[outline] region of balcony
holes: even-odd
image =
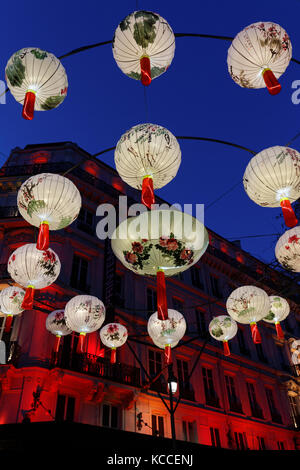
[[[141,387],[140,378],[140,369],[136,367],[121,363],[112,364],[107,360],[95,355],[85,353],[81,354],[72,353],[67,356],[60,353],[53,353],[50,362],[50,368],[54,368],[56,367],[86,374],[120,383],[126,384],[135,387]]]
[[[159,379],[158,379],[150,385],[150,390],[152,390],[160,393],[167,394],[168,394],[168,390],[167,383]]]
[[[209,394],[211,395],[206,394],[206,405],[217,408],[220,408],[220,402],[218,397],[214,394]]]

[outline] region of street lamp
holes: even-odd
[[[176,377],[174,376],[172,368],[171,371],[169,368],[168,385],[168,390],[170,394],[171,392],[173,396],[177,391],[178,381]]]
[[[175,421],[174,416],[175,412],[174,408],[173,397],[177,390],[177,386],[178,382],[176,377],[174,376],[173,369],[173,365],[171,362],[168,367],[168,386],[170,405],[170,414],[171,422],[172,442],[172,446],[174,451],[176,448],[176,440]]]

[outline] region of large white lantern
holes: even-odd
[[[9,259],[7,268],[10,275],[14,281],[26,288],[26,292],[21,307],[24,309],[32,309],[33,305],[34,289],[41,289],[49,286],[56,280],[59,275],[61,267],[60,261],[57,255],[53,250],[49,249],[45,251],[38,250],[34,244],[26,244],[16,249],[11,255]]]
[[[230,356],[230,349],[228,343],[229,339],[230,340],[237,334],[238,328],[236,321],[229,316],[225,315],[221,315],[217,317],[214,317],[211,321],[209,325],[209,332],[212,337],[218,341],[223,341],[224,355],[226,356]]]
[[[277,259],[282,266],[286,269],[290,271],[296,272],[300,272],[300,226],[298,226],[286,231],[278,240],[275,247],[275,254]]]
[[[277,79],[283,74],[289,64],[292,57],[292,46],[288,35],[284,29],[276,23],[270,22],[258,22],[248,26],[239,33],[234,39],[228,51],[227,63],[229,72],[233,80],[242,87],[249,88],[262,88],[266,87],[272,96],[280,92],[281,87]]]
[[[55,310],[48,315],[46,319],[46,329],[50,332],[55,336],[54,352],[57,353],[59,349],[60,341],[61,337],[64,336],[68,335],[73,332],[72,331],[71,329],[67,327],[64,314],[64,310]]]
[[[166,320],[168,316],[166,293],[165,276],[172,276],[188,269],[199,260],[207,248],[209,241],[208,234],[203,224],[198,220],[190,215],[176,210],[168,209],[164,210],[155,210],[144,212],[138,216],[127,219],[120,224],[112,235],[111,245],[114,253],[124,266],[138,274],[156,276],[157,280],[157,303],[158,315],[161,320]]]
[[[244,174],[243,181],[245,190],[250,198],[260,206],[269,207],[282,207],[285,222],[288,227],[293,227],[298,223],[290,203],[296,201],[300,196],[300,154],[295,150],[288,147],[279,146],[275,146],[266,149],[260,152],[251,159]]]
[[[300,366],[300,340],[297,340],[292,338],[290,341],[291,342],[290,347],[291,356],[291,360],[294,366]]]
[[[175,39],[174,34],[170,26],[165,19],[156,13],[148,11],[135,11],[126,17],[119,25],[115,32],[113,43],[113,55],[122,72],[131,78],[141,80],[142,84],[146,86],[150,84],[152,80],[165,72],[170,65],[174,56],[175,50]]]
[[[106,346],[111,349],[111,363],[116,363],[116,348],[122,346],[126,341],[128,336],[128,332],[125,326],[119,323],[109,323],[103,327],[100,331],[100,336],[102,343]]]
[[[5,77],[9,88],[16,101],[23,105],[22,117],[29,120],[33,119],[34,110],[41,111],[53,109],[60,105],[66,96],[68,87],[68,82],[65,70],[59,59],[54,56],[53,54],[35,47],[28,47],[20,50],[13,54],[6,65],[5,72]]]
[[[10,331],[13,316],[17,315],[23,312],[22,303],[25,295],[25,291],[19,287],[15,286],[9,286],[9,287],[2,289],[0,293],[0,309],[1,313],[5,314],[6,318],[5,325],[5,331],[8,332]]]
[[[121,178],[129,185],[142,191],[142,201],[149,209],[155,203],[154,190],[162,187],[169,183],[176,175],[181,162],[181,151],[177,139],[170,131],[159,125],[146,123],[137,125],[133,127],[123,134],[117,144],[115,152],[115,163],[117,171]]]
[[[275,324],[277,335],[279,339],[284,339],[284,335],[281,327],[280,322],[284,320],[288,316],[290,312],[290,308],[288,302],[284,298],[277,296],[270,296],[270,308],[269,312],[267,316],[263,318],[264,321]]]
[[[67,327],[80,334],[78,343],[77,352],[83,352],[83,345],[86,334],[96,331],[101,327],[105,319],[105,307],[102,301],[95,296],[87,295],[79,295],[74,297],[66,304],[64,314]]]
[[[243,286],[234,290],[227,299],[226,306],[229,315],[238,322],[244,324],[250,324],[251,328],[252,338],[255,344],[261,343],[261,337],[256,323],[266,317],[270,308],[270,299],[265,291],[255,286]]]
[[[160,320],[158,316],[158,312],[153,313],[148,320],[148,324],[147,328],[149,336],[151,337],[154,343],[165,350],[165,355],[167,365],[171,362],[171,347],[178,343],[183,337],[185,333],[186,329],[186,322],[184,317],[181,313],[177,311],[172,309],[168,309],[168,318],[165,320]]]
[[[49,230],[60,230],[71,224],[78,216],[81,206],[81,196],[76,186],[69,179],[57,174],[43,173],[31,177],[23,183],[18,192],[17,200],[18,208],[23,218],[31,224],[39,228],[39,234],[37,242],[37,248],[41,250],[46,250],[49,246]]]

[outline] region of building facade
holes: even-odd
[[[136,275],[118,262],[111,251],[109,240],[100,240],[96,234],[96,228],[103,215],[97,208],[100,204],[113,204],[117,209],[120,196],[128,196],[128,204],[140,201],[140,193],[124,184],[115,170],[93,157],[72,142],[32,145],[14,149],[0,172],[0,289],[12,284],[6,269],[8,257],[18,246],[36,241],[37,230],[22,219],[17,209],[16,194],[23,181],[32,175],[46,172],[64,174],[74,182],[82,195],[82,208],[78,219],[66,229],[50,233],[50,244],[61,260],[61,273],[55,284],[36,293],[34,309],[15,317],[10,334],[4,332],[4,320],[2,316],[1,337],[6,345],[6,364],[0,365],[0,424],[41,421],[72,421],[171,438],[170,416],[160,397],[168,401],[167,382],[163,351],[155,347],[147,335],[147,319],[156,309],[156,285],[153,279]],[[210,230],[210,244],[205,254],[195,266],[180,275],[167,280],[168,305],[184,314],[188,327],[183,342],[173,352],[173,364],[181,399],[175,414],[176,439],[225,448],[240,449],[294,450],[300,448],[298,433],[300,422],[300,375],[291,362],[290,340],[300,338],[300,313],[296,279],[261,262],[242,250],[238,243],[231,243]],[[279,294],[289,301],[292,314],[282,323],[286,340],[277,340],[274,325],[259,322],[262,345],[253,345],[249,325],[239,325],[238,335],[230,342],[232,354],[228,358],[223,355],[222,344],[208,337],[208,325],[213,316],[226,314],[225,302],[232,289],[245,284],[254,284],[262,288],[270,295]],[[87,335],[84,354],[76,354],[78,335],[74,333],[62,339],[58,354],[53,353],[54,336],[45,329],[46,314],[63,307],[72,296],[86,293],[99,297],[107,307],[107,321],[118,320],[129,330],[129,342],[117,351],[117,364],[110,365],[108,350],[104,356],[98,332]],[[163,369],[156,381],[151,381]]]

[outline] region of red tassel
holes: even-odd
[[[22,113],[22,117],[27,120],[32,120],[34,116],[34,111],[35,99],[36,97],[34,92],[30,91],[28,91],[25,96]]]
[[[167,365],[171,364],[172,360],[171,350],[171,346],[170,345],[166,345],[165,348],[165,360]]]
[[[250,324],[251,328],[252,338],[254,343],[256,344],[260,344],[261,342],[261,336],[258,329],[257,325],[255,322]]]
[[[278,338],[280,339],[284,339],[284,334],[282,328],[280,324],[280,322],[276,322],[275,324],[277,335]]]
[[[280,203],[282,210],[286,226],[291,228],[297,225],[298,221],[295,215],[294,211],[288,198],[284,198],[280,200]]]
[[[157,271],[157,305],[158,319],[162,320],[166,320],[168,317],[168,311],[167,302],[166,291],[165,276],[163,271]]]
[[[99,352],[98,357],[104,358],[105,356],[105,349],[103,348],[101,348]]]
[[[79,354],[84,352],[84,348],[83,350],[85,339],[86,333],[80,333],[78,340],[76,352]]]
[[[268,90],[271,95],[275,95],[279,93],[281,89],[281,86],[277,79],[273,73],[270,69],[264,69],[262,73],[263,78],[265,83]]]
[[[53,349],[55,353],[58,353],[60,344],[61,337],[60,335],[56,335],[55,340],[54,346]]]
[[[41,251],[48,250],[49,246],[49,224],[45,221],[40,224],[38,237],[37,244],[36,246],[38,250],[43,250]]]
[[[33,308],[34,292],[34,286],[28,285],[30,286],[27,286],[21,307],[24,310]]]
[[[142,185],[142,193],[141,200],[144,205],[150,209],[152,204],[155,204],[155,199],[153,185],[153,181],[152,177],[144,177]]]
[[[5,332],[8,333],[10,332],[12,322],[13,318],[13,315],[8,315],[6,316],[5,327]]]
[[[149,57],[145,55],[146,56],[141,57],[140,61],[141,71],[141,83],[145,86],[146,86],[150,85],[151,81],[151,68],[150,59]]]
[[[229,346],[228,341],[223,341],[223,345],[224,353],[225,356],[230,356],[230,350]]]
[[[111,357],[110,362],[113,364],[117,363],[116,362],[116,348],[111,348]]]

